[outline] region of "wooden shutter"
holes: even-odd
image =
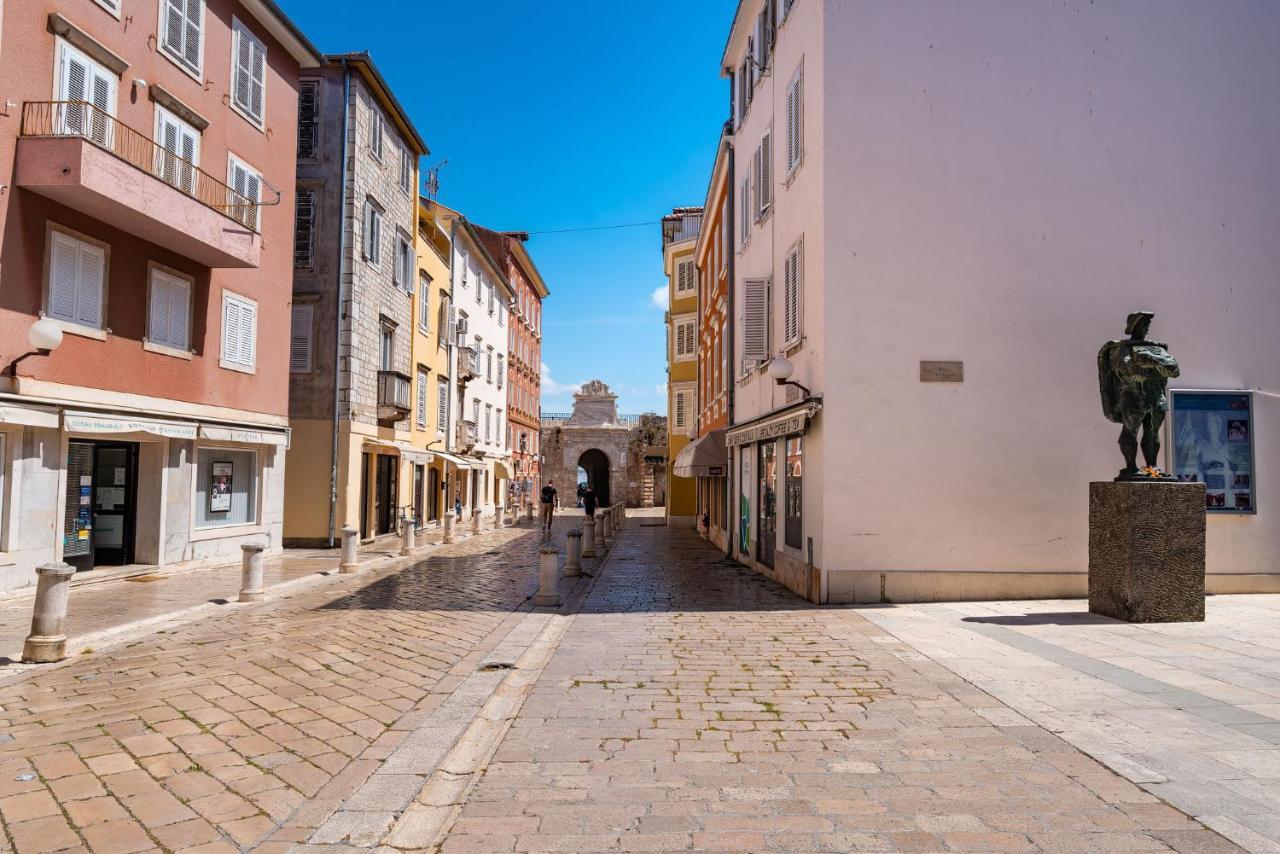
[[[749,242],[752,218],[750,214],[751,206],[751,182],[749,171],[748,175],[744,177],[741,188],[740,221],[740,247],[745,245]]]
[[[798,245],[786,257],[784,264],[784,319],[783,323],[785,343],[789,345],[797,342],[800,338],[799,311],[799,299],[801,250]]]
[[[265,48],[242,23],[236,20],[234,32],[235,52],[232,93],[234,103],[252,119],[261,123],[264,113],[265,91]]]
[[[742,358],[744,370],[768,358],[769,344],[768,337],[769,315],[769,283],[767,279],[748,279],[744,282],[743,297],[742,328]]]
[[[427,414],[428,382],[428,376],[426,371],[419,369],[417,373],[416,406],[416,419],[419,427],[425,427]]]
[[[763,145],[757,147],[753,156],[751,173],[752,189],[752,219],[759,222],[763,208],[762,183],[762,159]]]
[[[68,102],[64,109],[59,131],[64,133],[75,134],[85,133],[87,120],[86,109],[78,103],[88,101],[89,83],[89,71],[87,63],[71,50],[67,45],[63,44],[61,50],[60,100]]]
[[[172,276],[158,270],[151,271],[148,339],[154,343],[182,350],[189,349],[190,285],[186,280]]]
[[[298,114],[298,138],[297,157],[306,159],[315,158],[317,149],[318,135],[319,81],[311,80],[300,81]]]
[[[291,373],[310,373],[313,369],[314,304],[309,303],[293,304],[291,314],[290,367]]]
[[[437,430],[443,432],[447,426],[448,414],[448,400],[449,388],[447,379],[441,378],[437,381],[438,400],[437,403],[437,417],[438,419]]]
[[[294,262],[295,267],[308,268],[312,267],[314,256],[314,229],[316,212],[315,201],[316,190],[309,188],[298,188],[296,197]]]
[[[773,157],[772,131],[770,130],[763,135],[760,147],[760,186],[759,190],[760,202],[759,215],[762,217],[767,213],[771,206],[773,198],[773,175],[772,171]]]
[[[687,395],[685,391],[681,390],[674,391],[674,415],[675,429],[680,430],[686,429],[687,405]]]
[[[250,303],[244,302],[241,308],[241,331],[240,350],[245,359],[244,364],[249,367],[253,367],[256,363],[256,306]]]
[[[201,34],[203,14],[203,0],[164,0],[165,13],[163,43],[166,50],[177,59],[195,72],[201,68]]]
[[[228,362],[246,367],[253,367],[255,363],[256,337],[256,307],[247,301],[231,296],[224,296],[223,331],[223,359]]]
[[[802,151],[802,114],[803,68],[797,70],[787,89],[786,98],[786,158],[788,175],[798,166]]]
[[[159,177],[166,182],[187,192],[191,192],[194,186],[194,166],[198,165],[199,138],[194,129],[177,119],[166,111],[157,109],[158,138],[162,151],[157,151]]]

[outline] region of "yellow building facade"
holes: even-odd
[[[697,435],[697,390],[698,294],[695,252],[703,214],[702,207],[685,207],[676,209],[662,220],[664,271],[667,281],[669,309],[666,314],[668,393],[668,434],[666,507],[669,524],[691,524],[696,522],[697,500],[695,479],[675,476],[672,465],[681,450]]]

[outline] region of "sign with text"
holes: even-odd
[[[1174,391],[1172,395],[1171,454],[1173,473],[1180,481],[1205,483],[1206,509],[1209,513],[1256,514],[1256,487],[1253,450],[1252,395],[1248,392],[1226,392]]]

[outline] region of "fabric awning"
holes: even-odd
[[[0,406],[0,424],[8,424],[56,429],[59,425],[59,415],[57,410],[31,407],[3,402]]]
[[[66,431],[79,434],[108,435],[119,438],[134,436],[141,439],[154,437],[176,439],[194,440],[197,436],[197,425],[193,423],[177,422],[146,418],[133,418],[126,416],[114,416],[83,412],[69,412],[64,412],[63,423]]]
[[[731,447],[772,439],[794,434],[803,434],[807,431],[809,423],[822,408],[821,400],[811,399],[776,413],[772,413],[729,428],[726,434],[726,444]]]
[[[475,461],[471,461],[450,453],[442,451],[434,451],[435,456],[459,468],[466,469],[472,468]]]
[[[510,480],[511,478],[510,474],[505,462],[498,460],[494,460],[494,473],[496,479]]]
[[[718,429],[689,443],[679,453],[674,461],[673,472],[676,476],[688,478],[695,477],[725,477],[727,470],[727,455],[724,429]]]
[[[287,432],[262,429],[244,428],[202,424],[199,429],[200,438],[212,441],[263,445],[286,446],[288,442]]]

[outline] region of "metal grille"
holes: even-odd
[[[92,501],[93,445],[72,442],[68,447],[66,498],[64,524],[64,558],[84,556],[92,552],[92,530],[85,539],[79,538],[78,533],[85,526],[79,522],[81,506],[89,507],[90,514],[92,505],[81,505],[82,478],[89,479],[90,499]]]

